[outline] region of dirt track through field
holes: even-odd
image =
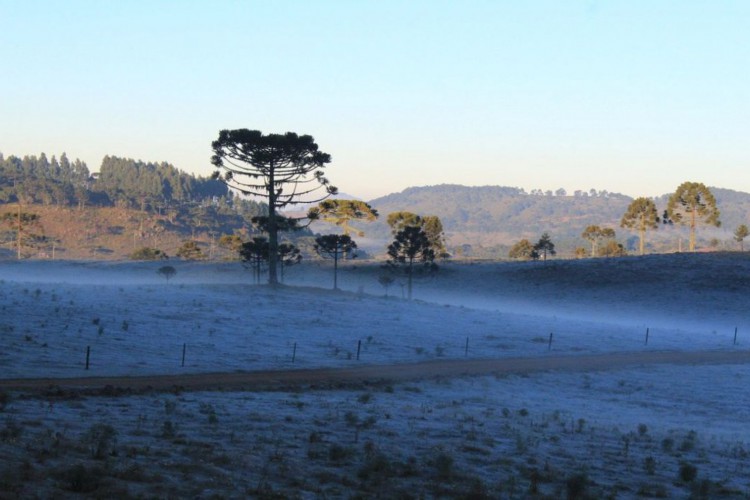
[[[547,371],[596,371],[662,364],[696,365],[701,364],[740,364],[750,362],[750,350],[736,351],[696,351],[690,352],[674,351],[634,352],[588,355],[576,355],[494,359],[438,360],[425,362],[384,365],[364,365],[353,368],[332,368],[173,375],[61,378],[19,379],[0,380],[0,389],[34,392],[71,391],[95,394],[117,394],[150,391],[249,390],[253,391],[272,390],[288,390],[308,388],[333,388],[359,385],[409,381],[440,377],[455,377],[468,375],[517,374]]]

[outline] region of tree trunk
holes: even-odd
[[[696,211],[694,206],[691,212],[690,234],[689,245],[689,252],[695,252],[695,240],[696,218]]]
[[[18,207],[17,220],[17,233],[16,237],[17,241],[17,259],[20,260],[21,258],[21,250],[22,242],[21,244],[22,234],[21,209],[21,204],[19,199]]]
[[[409,258],[409,264],[407,270],[407,292],[408,300],[411,301],[412,299],[412,285],[413,263],[413,258]]]
[[[337,249],[334,253],[334,290],[338,290],[337,281],[337,269],[338,255],[338,251]]]
[[[645,214],[641,213],[641,216],[639,232],[639,252],[642,257],[644,255],[645,241],[646,226],[645,221]]]
[[[278,246],[278,230],[276,218],[276,199],[274,168],[273,162],[271,162],[269,170],[268,186],[267,184],[269,203],[269,219],[268,223],[269,241],[269,285],[278,285],[277,272]]]

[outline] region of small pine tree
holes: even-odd
[[[334,290],[338,289],[337,282],[338,261],[345,256],[350,255],[357,247],[356,243],[347,235],[330,234],[317,237],[314,249],[321,257],[334,259]]]
[[[534,249],[542,259],[546,262],[548,254],[552,256],[556,255],[555,245],[551,240],[550,234],[544,232],[541,237],[534,247]]]

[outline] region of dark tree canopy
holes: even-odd
[[[422,227],[412,226],[405,226],[395,234],[395,240],[388,246],[389,265],[393,268],[403,268],[407,276],[407,282],[408,298],[410,301],[412,297],[413,281],[413,277],[417,267],[427,270],[434,270],[438,267],[434,264],[435,252],[427,235]]]
[[[338,289],[337,282],[337,277],[338,261],[350,254],[358,247],[349,235],[328,234],[317,237],[314,249],[321,257],[333,259],[334,265],[334,289]]]
[[[549,234],[545,232],[542,235],[539,241],[535,244],[534,249],[542,258],[545,262],[548,254],[553,256],[556,255],[555,245],[551,240],[551,238]]]
[[[177,273],[176,269],[172,266],[166,265],[168,266],[163,266],[158,269],[157,273],[163,277],[164,277],[167,282]]]
[[[238,129],[220,131],[218,139],[212,143],[213,153],[212,164],[218,168],[214,176],[221,179],[230,187],[246,195],[262,197],[268,203],[269,269],[269,284],[277,284],[278,239],[277,210],[292,204],[303,202],[318,202],[337,192],[324,175],[323,170],[331,160],[331,156],[320,151],[312,136],[293,133],[265,135],[257,130]]]
[[[436,256],[447,256],[447,252],[445,246],[445,237],[442,223],[439,217],[433,215],[423,216],[407,211],[391,212],[387,218],[387,223],[391,227],[391,231],[394,236],[399,232],[408,227],[415,227],[423,230]]]
[[[284,282],[284,268],[300,263],[302,260],[301,250],[293,244],[288,242],[278,244],[278,261],[280,265],[280,269],[281,281]]]
[[[243,265],[252,269],[254,274],[255,282],[259,284],[262,265],[268,261],[269,251],[268,240],[264,237],[255,237],[250,241],[246,242],[241,245],[239,249],[239,255]]]

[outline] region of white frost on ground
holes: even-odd
[[[334,391],[259,393],[219,392],[60,400],[13,399],[5,410],[7,435],[12,421],[25,428],[18,441],[0,441],[3,474],[13,475],[23,449],[48,454],[27,467],[42,497],[67,481],[38,471],[85,459],[77,447],[93,424],[102,423],[117,429],[122,469],[141,479],[124,479],[128,494],[195,496],[245,496],[266,489],[297,497],[340,497],[402,486],[413,495],[456,495],[479,483],[489,497],[525,498],[534,486],[551,497],[563,496],[569,476],[583,470],[599,492],[622,498],[666,496],[684,497],[701,489],[678,480],[681,465],[695,464],[709,497],[741,498],[750,494],[750,428],[750,366],[670,366],[666,365],[587,373],[542,373],[526,376],[456,378]],[[378,271],[359,264],[345,269],[340,280],[345,293],[312,287],[330,278],[330,268],[317,264],[287,271],[291,287],[276,291],[243,283],[251,277],[237,265],[173,264],[179,272],[169,284],[155,273],[159,264],[0,262],[0,377],[24,377],[168,373],[348,366],[356,364],[357,341],[362,340],[361,363],[390,363],[465,356],[465,342],[469,337],[469,357],[484,358],[670,349],[741,349],[747,342],[747,258],[674,257],[617,261],[620,274],[606,274],[606,263],[557,263],[544,268],[520,264],[447,266],[443,274],[414,286],[418,303],[383,297],[376,280]],[[367,472],[376,456],[384,457],[399,480],[378,482],[380,470]],[[91,347],[91,370],[84,371],[86,345]],[[587,277],[577,284],[566,282],[566,275]],[[452,457],[447,477],[441,455]],[[739,345],[733,345],[734,327],[739,327]],[[53,451],[68,442],[68,454]],[[186,343],[186,367],[179,366]],[[551,352],[546,341],[554,333]]]

